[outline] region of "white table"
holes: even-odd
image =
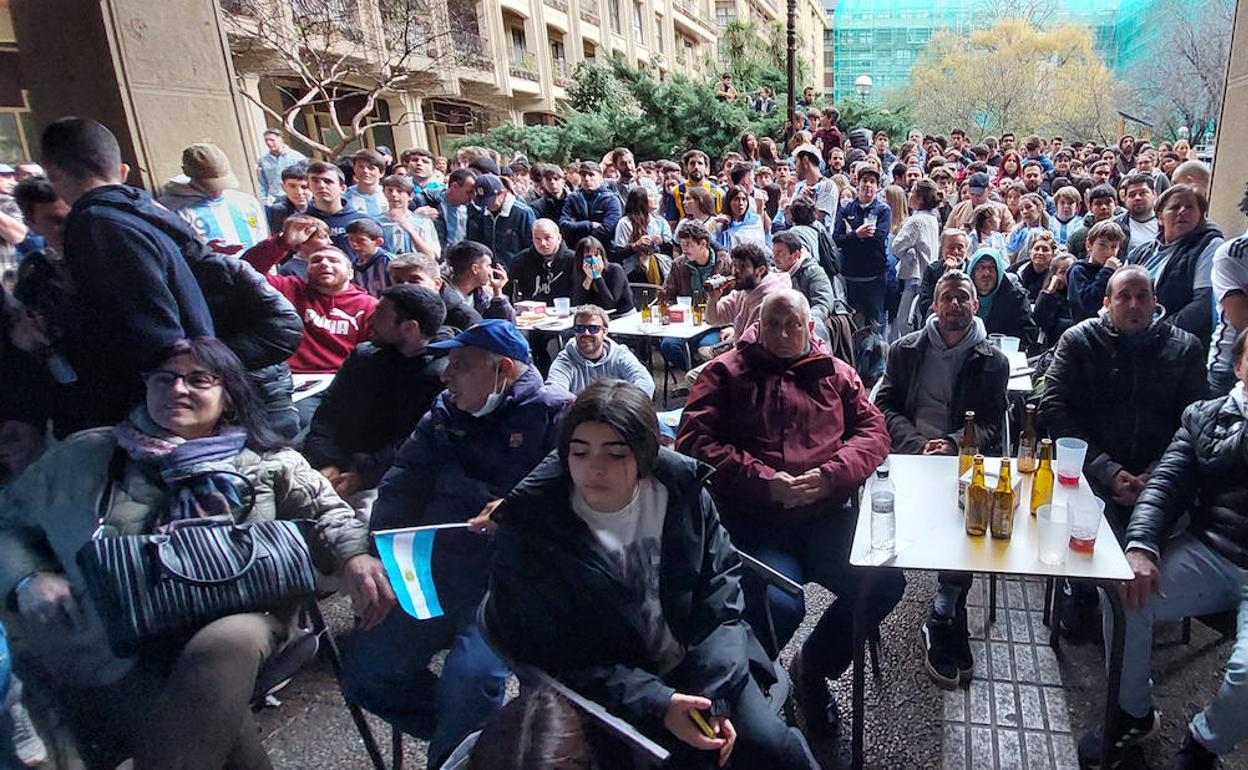
[[[662,324],[656,320],[643,324],[640,312],[635,312],[611,321],[608,333],[613,337],[630,337],[644,339],[647,345],[646,350],[648,354],[651,339],[676,338],[684,342],[690,364],[694,362],[694,352],[691,348],[691,343],[709,332],[722,327],[717,325],[692,323],[692,310],[687,306],[683,307],[689,322]],[[666,359],[664,359],[663,389],[664,405],[666,405],[670,367]]]
[[[890,455],[890,475],[895,483],[896,549],[891,555],[870,550],[870,496],[864,493],[850,555],[851,565],[867,568],[887,567],[931,571],[954,571],[1091,580],[1100,583],[1109,598],[1114,621],[1109,668],[1109,693],[1106,711],[1106,735],[1113,735],[1111,720],[1115,718],[1120,679],[1123,636],[1122,608],[1114,583],[1132,579],[1133,573],[1104,514],[1092,555],[1070,551],[1064,565],[1047,565],[1037,559],[1038,520],[1030,515],[1029,502],[1032,474],[1023,475],[1012,536],[1010,540],[998,540],[988,535],[973,538],[965,534],[964,513],[958,506],[957,456]],[[854,619],[853,717],[853,768],[862,768],[863,702],[863,645],[865,630],[861,626],[861,607],[856,607]],[[1082,476],[1078,488],[1055,484],[1053,503],[1062,505],[1075,496],[1089,501],[1095,497]],[[859,598],[866,595],[870,574],[859,591]],[[990,471],[998,465],[998,460],[986,460]]]

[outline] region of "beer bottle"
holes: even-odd
[[[1036,515],[1038,508],[1044,505],[1051,504],[1053,495],[1054,475],[1051,464],[1053,445],[1051,439],[1045,438],[1040,443],[1038,467],[1033,477],[1030,498],[1030,511],[1032,516]]]
[[[665,325],[670,323],[669,312],[669,301],[665,290],[659,290],[658,295],[658,305],[659,323]]]
[[[1038,462],[1037,458],[1038,438],[1035,427],[1035,417],[1036,407],[1031,404],[1027,404],[1025,411],[1023,428],[1020,436],[1017,455],[1019,473],[1030,473],[1036,470]]]
[[[642,291],[641,311],[641,319],[643,324],[649,324],[652,320],[652,316],[651,299],[648,291]]]
[[[968,535],[977,537],[984,535],[988,527],[992,503],[992,495],[986,486],[984,473],[983,456],[977,453],[973,458],[972,482],[966,493],[965,516],[965,527]]]
[[[974,420],[976,414],[972,411],[966,411],[965,416],[965,425],[959,445],[959,454],[958,475],[959,479],[971,468],[973,459],[979,452]]]
[[[1011,478],[1010,459],[1003,457],[997,486],[992,494],[992,500],[990,520],[991,534],[994,539],[1007,539],[1011,538],[1014,519],[1014,505],[1015,501]]]

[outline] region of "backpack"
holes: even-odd
[[[881,378],[884,372],[887,347],[883,335],[873,330],[869,323],[856,328],[853,333],[853,364],[865,386],[870,388]]]

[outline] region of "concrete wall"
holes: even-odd
[[[260,138],[245,136],[240,104],[233,90],[231,61],[214,0],[97,0],[11,0],[23,74],[35,123],[40,127],[64,115],[91,117],[107,125],[118,137],[126,161],[136,168],[129,181],[155,191],[180,170],[181,149],[197,141],[214,141],[227,153],[243,189],[254,193],[254,163]]]
[[[1248,137],[1242,128],[1248,124],[1248,3],[1237,2],[1227,79],[1218,126],[1211,195],[1210,217],[1221,227],[1227,238],[1241,235],[1248,226],[1248,218],[1238,209],[1248,178]]]

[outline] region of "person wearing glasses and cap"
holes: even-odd
[[[400,448],[381,481],[369,524],[373,532],[406,527],[467,522],[471,533],[439,534],[432,558],[445,582],[439,580],[437,593],[444,615],[420,622],[404,612],[391,612],[379,626],[359,634],[345,663],[343,683],[348,699],[381,716],[406,733],[430,739],[428,767],[439,767],[463,738],[503,705],[508,669],[486,643],[476,623],[477,609],[484,597],[492,548],[489,541],[472,535],[493,532],[492,512],[510,491],[557,445],[559,419],[573,395],[561,388],[545,384],[531,363],[529,344],[511,322],[491,318],[474,325],[449,340],[430,342],[425,350],[448,351],[447,366],[441,376],[446,387]],[[434,654],[450,649],[438,679],[429,674],[428,663]]]
[[[608,339],[608,316],[606,311],[597,305],[587,304],[576,307],[574,314],[573,337],[552,363],[546,382],[578,395],[592,382],[605,378],[624,380],[652,396],[656,387],[648,370],[627,347]]]

